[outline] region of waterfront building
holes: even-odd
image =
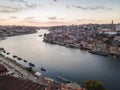
[[[61,90],[86,90],[84,88],[80,88],[82,87],[78,84],[74,82],[70,83],[61,85]]]
[[[116,27],[116,31],[119,32],[120,32],[120,24],[117,24]]]
[[[55,83],[57,84],[49,82],[48,87],[44,90],[85,90],[87,89],[83,88],[78,84],[74,82],[65,84],[61,83]]]
[[[115,36],[114,39],[115,40],[120,42],[120,36]]]

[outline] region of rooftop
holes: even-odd
[[[1,76],[0,79],[0,90],[22,90],[20,89],[25,90],[45,90],[46,86],[45,85],[41,85],[36,83],[29,80],[26,80],[19,78],[11,76],[7,76],[9,75],[5,76]]]
[[[7,69],[4,65],[0,64],[0,74],[2,72],[6,72],[7,70]]]

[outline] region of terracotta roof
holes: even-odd
[[[81,88],[79,84],[75,83],[70,83],[66,84],[67,87],[71,87],[73,89],[80,89]]]
[[[0,74],[2,72],[6,72],[7,70],[7,69],[4,65],[0,64]]]
[[[29,80],[26,80],[19,78],[11,76],[7,76],[9,75],[5,76],[1,76],[0,79],[0,90],[45,90],[46,85],[45,87],[45,85],[41,85],[36,83]]]

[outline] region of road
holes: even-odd
[[[43,76],[39,77],[38,77],[27,71],[24,67],[25,66],[19,65],[18,64],[18,63],[13,60],[12,62],[12,59],[7,58],[2,56],[0,56],[0,63],[4,65],[4,67],[5,65],[8,70],[8,73],[14,73],[13,76],[18,77],[24,79],[28,79],[33,81],[34,82],[35,82],[42,84],[46,84],[44,85],[48,84],[46,82],[42,77]]]

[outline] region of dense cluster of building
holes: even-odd
[[[58,84],[53,83],[48,85],[47,90],[87,90],[85,88],[81,88],[80,85],[75,82],[70,83],[65,84],[61,83],[59,84],[57,83]]]
[[[44,35],[44,41],[50,43],[62,45],[68,47],[78,48],[87,49],[92,51],[92,53],[96,53],[105,55],[108,54],[116,55],[120,55],[120,24],[113,24],[113,20],[111,24],[104,24],[100,25],[96,24],[78,25],[64,26],[60,26],[51,28],[49,31],[49,33]]]
[[[36,27],[33,27],[23,26],[0,26],[0,37],[5,37],[10,36],[21,35],[26,34],[35,33],[38,31],[36,30],[40,28]]]

